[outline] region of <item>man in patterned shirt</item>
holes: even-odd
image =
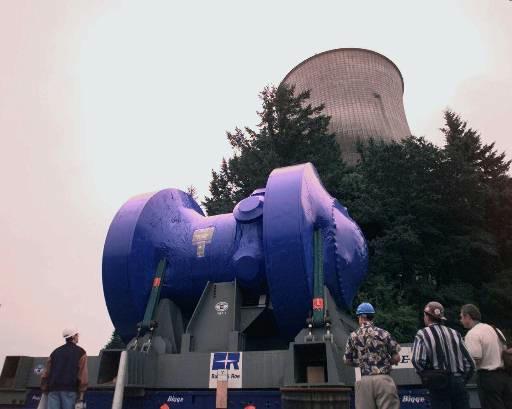
[[[361,371],[361,379],[355,382],[355,405],[357,409],[399,409],[400,405],[396,386],[390,375],[392,365],[397,365],[400,359],[399,353],[400,346],[387,331],[375,326],[373,322],[375,311],[372,305],[368,303],[363,303],[358,306],[356,313],[360,327],[349,336],[345,350],[344,359],[345,364],[352,366],[359,367]]]

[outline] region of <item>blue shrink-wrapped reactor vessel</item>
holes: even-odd
[[[166,259],[166,267],[161,280],[161,299],[169,298],[185,312],[192,312],[208,282],[218,283],[236,281],[243,290],[256,296],[264,294],[270,297],[275,320],[282,334],[292,337],[303,328],[312,306],[314,273],[313,234],[316,229],[322,233],[324,283],[340,308],[350,308],[353,298],[366,274],[368,255],[366,242],[360,229],[350,217],[346,209],[325,190],[313,165],[308,163],[276,169],[271,173],[265,187],[257,190],[237,204],[232,213],[207,217],[191,196],[177,189],[168,189],[135,197],[127,201],[117,213],[109,229],[104,248],[103,261],[103,286],[108,312],[117,331],[126,342],[136,335],[137,323],[142,320],[152,287],[156,267],[160,259]]]

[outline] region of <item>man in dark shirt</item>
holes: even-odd
[[[345,350],[344,361],[347,365],[359,367],[361,372],[361,379],[356,381],[355,388],[355,405],[357,409],[399,409],[400,405],[396,386],[390,375],[392,365],[397,365],[400,359],[399,352],[400,346],[387,331],[375,326],[373,322],[375,311],[372,305],[368,303],[363,303],[358,306],[356,313],[360,327],[349,335]]]
[[[79,337],[78,330],[66,328],[63,333],[66,343],[53,351],[50,356],[46,364],[45,370],[42,375],[41,386],[42,391],[48,394],[48,409],[74,409],[76,402],[83,402],[85,392],[87,388],[88,379],[86,351],[77,345]]]
[[[424,309],[424,318],[425,328],[419,330],[414,338],[412,363],[422,379],[425,386],[429,389],[432,409],[469,409],[469,398],[464,385],[474,372],[475,365],[459,333],[443,324],[445,320],[443,307],[440,303],[433,301],[427,304]]]

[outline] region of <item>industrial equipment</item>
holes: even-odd
[[[107,235],[103,257],[103,285],[106,304],[115,328],[127,344],[126,350],[102,350],[99,357],[89,357],[90,389],[86,396],[89,409],[126,408],[194,408],[229,407],[283,408],[302,407],[310,399],[349,406],[350,390],[358,376],[358,371],[343,365],[342,358],[347,337],[356,325],[346,311],[351,309],[352,300],[365,277],[368,259],[367,246],[361,231],[342,204],[328,194],[311,163],[273,170],[266,185],[238,203],[231,214],[205,216],[199,205],[187,194],[174,188],[131,198],[116,214]],[[7,357],[0,379],[0,408],[28,408],[37,407],[39,378],[45,358]],[[410,363],[410,346],[402,349],[402,361],[393,375],[400,388],[403,407],[427,407],[425,393]]]
[[[283,339],[294,337],[304,325],[312,306],[314,275],[314,231],[318,231],[322,240],[321,257],[325,283],[339,308],[350,307],[352,299],[365,276],[367,263],[367,247],[362,233],[345,208],[325,191],[313,166],[308,164],[277,169],[272,172],[264,189],[259,189],[236,205],[232,214],[205,217],[201,209],[189,195],[176,189],[169,189],[133,198],[123,205],[112,222],[106,240],[103,258],[103,280],[106,303],[115,328],[126,342],[135,336],[137,323],[142,320],[155,279],[159,283],[160,299],[171,300],[187,320],[194,311],[207,283],[236,282],[237,286],[245,295],[244,304],[256,303],[261,297],[267,297],[272,304],[269,314],[274,320]],[[166,267],[161,278],[153,277],[159,260],[164,260]]]

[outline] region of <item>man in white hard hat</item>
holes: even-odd
[[[48,409],[74,409],[77,402],[83,404],[84,395],[88,385],[87,358],[86,351],[77,345],[79,337],[78,329],[70,328],[63,329],[62,335],[66,342],[52,352],[46,364],[45,370],[42,375],[41,386],[42,391],[48,394]]]

